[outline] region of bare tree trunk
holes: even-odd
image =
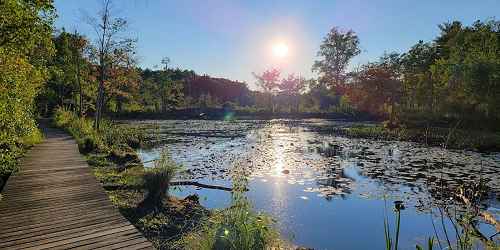
[[[76,114],[77,110],[78,96],[76,95],[76,91],[72,91],[73,99],[74,97],[73,104],[73,110]]]
[[[102,26],[101,24],[102,32],[102,36],[100,41],[99,50],[99,64],[100,74],[98,90],[98,94],[96,102],[96,110],[94,127],[98,130],[102,114],[102,109],[104,101],[104,86],[105,76],[106,70],[105,59],[107,48],[106,49],[107,43],[106,39],[108,34],[107,35],[109,8],[109,1],[105,2],[104,10],[102,18]]]
[[[83,115],[83,97],[81,81],[80,76],[80,61],[79,59],[80,53],[79,49],[75,47],[74,54],[75,52],[74,64],[75,62],[76,70],[76,78],[78,86],[79,98],[78,111],[79,117],[82,117]],[[77,40],[77,33],[75,30],[75,37]],[[77,102],[75,100],[75,106]],[[75,94],[75,98],[76,100],[76,96]],[[76,107],[75,110],[76,112]]]
[[[161,107],[162,113],[166,113],[166,97],[163,95],[162,94],[161,101]]]
[[[96,104],[96,110],[94,127],[99,130],[99,125],[102,115],[102,109],[104,101],[104,90],[105,70],[104,59],[101,59],[100,66],[100,76],[98,90],[98,94]]]
[[[80,76],[80,63],[77,58],[76,67],[76,74],[77,82],[79,90],[79,110],[78,112],[80,117],[84,116],[83,115],[83,97],[81,81]]]
[[[79,116],[82,117],[83,115],[83,98],[82,87],[80,81],[81,80],[78,80],[79,84]]]

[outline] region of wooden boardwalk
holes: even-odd
[[[3,191],[4,198],[0,203],[0,249],[67,249],[71,248],[84,249],[153,249],[152,244],[113,207],[104,190],[95,178],[83,157],[79,154],[77,145],[71,137],[61,131],[53,129],[46,129],[46,138],[44,142],[34,147],[22,160],[20,173],[10,177]]]

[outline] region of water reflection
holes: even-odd
[[[189,171],[189,178],[230,186],[230,170],[236,166],[248,169],[250,181],[248,195],[257,209],[270,213],[278,220],[281,231],[296,243],[318,249],[378,249],[384,247],[383,227],[384,203],[402,199],[407,207],[402,214],[403,219],[401,245],[414,249],[415,242],[424,242],[427,237],[436,234],[432,221],[438,223],[451,232],[455,229],[450,220],[439,221],[440,212],[437,205],[460,208],[459,204],[450,200],[450,192],[465,184],[478,182],[478,175],[486,186],[486,196],[481,201],[484,210],[490,211],[496,218],[500,217],[498,199],[500,192],[500,180],[499,176],[500,158],[498,154],[484,155],[467,151],[449,151],[437,148],[425,148],[413,143],[377,141],[336,137],[324,132],[333,126],[346,126],[350,124],[318,120],[296,121],[281,120],[272,122],[254,121],[221,122],[217,121],[165,121],[160,123],[162,140],[172,142],[167,145],[175,161],[183,164]],[[225,207],[228,203],[229,193],[184,188],[179,194],[197,193],[207,199],[201,199],[208,207]],[[141,151],[141,156],[145,161],[156,157],[159,148]],[[495,229],[483,223],[478,227],[488,235],[495,233]],[[359,241],[359,235],[363,235],[365,241]],[[444,237],[442,229],[437,235]]]

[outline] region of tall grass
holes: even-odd
[[[117,125],[107,120],[103,120],[98,131],[94,129],[92,120],[85,117],[78,117],[74,112],[62,108],[56,110],[53,121],[56,126],[64,129],[72,135],[78,142],[80,151],[85,154],[93,152],[98,153],[107,153],[115,148],[119,148],[124,146],[129,146],[134,148],[138,147],[144,136],[140,130],[128,127]]]
[[[434,239],[433,237],[429,237],[427,241],[427,250],[433,250],[434,246]],[[416,245],[416,249],[419,250],[424,250],[424,248],[422,246],[418,245]]]
[[[279,234],[273,227],[274,221],[268,216],[264,214],[254,212],[248,199],[246,198],[245,193],[247,182],[245,177],[240,175],[233,178],[233,189],[231,207],[216,212],[204,222],[199,230],[185,237],[184,242],[186,249],[210,250],[215,249],[228,249],[232,250],[247,249],[279,249],[281,242]]]
[[[173,179],[181,169],[181,167],[172,161],[167,150],[163,150],[161,153],[160,158],[154,162],[154,167],[149,169],[145,170],[143,178],[144,182],[144,188],[146,189],[147,193],[146,199],[144,200],[143,204],[147,206],[152,206],[155,208],[161,208],[164,200],[168,197],[168,193],[170,186],[170,184]]]
[[[403,127],[391,129],[386,128],[382,126],[354,126],[347,129],[342,128],[333,130],[333,132],[356,138],[367,138],[383,140],[393,140],[412,141],[426,144],[432,146],[437,146],[458,149],[474,149],[484,151],[496,151],[500,150],[500,134],[486,131],[473,131],[464,129],[452,128],[428,127],[420,128],[407,128]]]
[[[79,146],[80,151],[86,154],[92,152],[107,151],[107,146],[102,139],[102,137],[93,127],[92,121],[84,117],[79,117],[74,113],[70,111],[63,108],[59,108],[55,111],[53,119],[54,125],[65,130],[73,136],[77,142]]]

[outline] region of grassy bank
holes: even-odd
[[[386,128],[382,125],[359,125],[348,128],[335,128],[330,132],[341,135],[354,138],[366,138],[378,140],[388,140],[409,141],[421,143],[431,146],[435,146],[444,147],[452,149],[466,149],[475,150],[483,152],[500,152],[500,133],[485,131],[473,131],[464,129],[435,127],[425,128],[398,128],[392,129]]]
[[[209,210],[201,206],[197,196],[191,196],[180,198],[169,195],[170,182],[182,169],[170,160],[167,152],[164,152],[153,168],[145,169],[134,150],[143,140],[143,136],[138,130],[109,122],[104,122],[99,132],[93,129],[91,120],[78,117],[71,112],[60,109],[54,114],[54,125],[67,131],[76,139],[81,153],[84,154],[96,177],[106,187],[113,187],[111,191],[107,191],[110,199],[126,218],[132,223],[159,249],[270,249],[274,247],[283,245],[278,233],[273,228],[273,222],[270,217],[263,214],[254,213],[244,194],[245,182],[243,178],[235,178],[232,196],[232,203],[229,208],[218,210]]]

